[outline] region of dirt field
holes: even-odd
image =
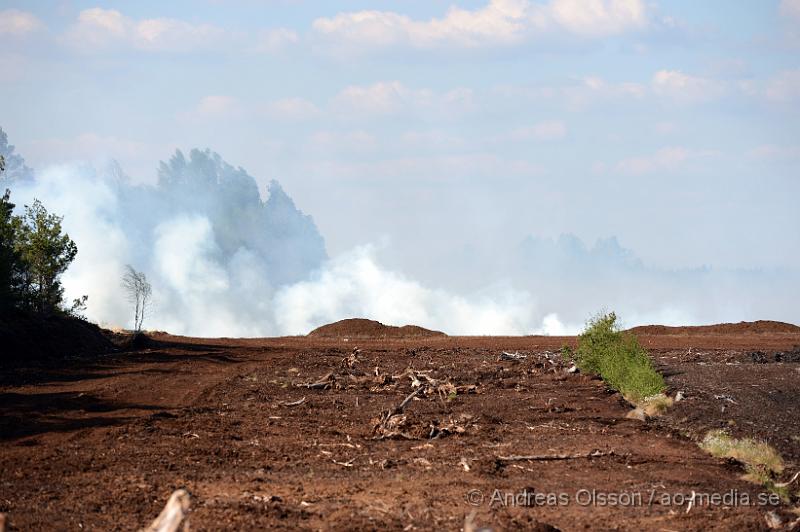
[[[643,422],[624,418],[631,408],[598,380],[570,372],[556,353],[570,337],[483,338],[445,337],[371,340],[296,338],[245,340],[201,340],[158,335],[149,348],[71,363],[69,368],[24,368],[3,372],[0,383],[0,512],[8,513],[11,529],[133,530],[150,523],[173,490],[184,486],[193,496],[189,523],[193,530],[318,529],[462,529],[466,522],[495,529],[758,530],[766,528],[765,514],[771,510],[790,520],[789,506],[771,504],[764,490],[741,479],[741,465],[709,457],[694,442],[707,428],[729,427],[735,434],[763,437],[782,452],[789,474],[800,468],[800,362],[775,361],[774,354],[800,343],[800,333],[654,335],[641,337],[668,378],[671,394],[680,389],[687,396],[663,418]],[[724,501],[686,504],[692,493],[725,496]],[[503,350],[528,355],[523,361],[498,360]],[[749,353],[763,350],[766,360]]]

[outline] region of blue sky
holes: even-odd
[[[0,2],[0,124],[31,165],[37,168],[64,161],[117,159],[135,181],[153,182],[157,164],[176,148],[209,147],[255,176],[262,186],[276,178],[304,211],[314,215],[332,256],[363,243],[382,242],[387,262],[423,280],[445,278],[454,256],[468,248],[483,261],[508,250],[529,236],[552,238],[571,232],[587,243],[613,235],[649,266],[668,269],[711,265],[719,268],[794,269],[800,260],[800,174],[800,1],[727,1],[551,0],[324,2],[277,0],[273,1],[112,2]]]

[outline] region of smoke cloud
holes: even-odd
[[[348,317],[365,317],[399,325],[411,323],[453,334],[574,334],[589,315],[605,308],[618,311],[630,326],[644,323],[689,324],[748,319],[799,319],[787,312],[800,295],[798,272],[721,270],[704,267],[691,270],[669,271],[647,266],[612,237],[588,246],[572,234],[553,239],[533,236],[504,252],[482,253],[471,248],[464,256],[454,256],[423,282],[382,264],[383,245],[364,245],[330,258],[312,218],[301,212],[277,182],[271,182],[262,196],[254,178],[241,168],[235,168],[210,151],[191,150],[188,157],[179,152],[160,166],[157,185],[134,184],[115,163],[101,170],[77,164],[52,166],[34,174],[17,154],[12,157],[14,173],[0,181],[12,189],[12,200],[20,207],[38,197],[50,211],[64,216],[64,226],[79,247],[78,257],[63,277],[67,299],[88,295],[87,318],[109,326],[131,327],[134,313],[120,284],[126,263],[146,273],[153,286],[154,305],[144,327],[200,337],[301,335],[320,325]]]
[[[266,201],[261,200],[254,180],[242,170],[229,167],[215,153],[192,151],[188,160],[180,152],[168,163],[163,163],[158,186],[131,185],[115,164],[100,173],[89,167],[72,164],[45,168],[34,180],[13,182],[13,198],[20,206],[38,198],[53,212],[64,216],[64,227],[79,246],[79,255],[63,278],[67,298],[89,295],[87,318],[112,326],[131,326],[132,311],[120,283],[126,263],[144,271],[153,285],[154,305],[145,327],[196,336],[259,336],[304,334],[319,325],[347,317],[364,316],[390,323],[413,323],[457,334],[558,334],[567,331],[555,315],[541,313],[531,295],[507,286],[487,289],[471,295],[460,295],[426,286],[380,264],[375,246],[363,246],[328,260],[323,241],[311,219],[298,210],[276,182],[269,184]]]

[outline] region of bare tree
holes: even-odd
[[[135,305],[134,328],[135,333],[141,332],[143,321],[147,314],[151,303],[152,288],[144,273],[136,271],[132,266],[126,264],[126,270],[122,280],[122,285],[128,295],[129,301]]]

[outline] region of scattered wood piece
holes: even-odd
[[[476,510],[472,510],[469,514],[465,516],[463,528],[463,532],[477,532],[478,529],[475,523]]]
[[[333,461],[334,464],[339,465],[345,467],[353,467],[353,465],[355,458],[352,459],[346,462],[341,462],[334,460]]]
[[[357,444],[347,443],[320,443],[316,445],[320,447],[327,446],[333,447],[336,446],[341,446],[350,448],[359,449],[361,448],[361,445]]]
[[[730,396],[728,395],[723,394],[719,395],[714,395],[715,400],[723,400],[729,402],[733,404],[738,404],[736,400]]]
[[[617,456],[616,451],[604,451],[594,450],[588,453],[574,454],[531,455],[520,455],[498,456],[496,458],[501,461],[554,461],[558,460],[587,459],[608,456]]]
[[[390,410],[384,411],[373,428],[373,435],[378,439],[400,438],[405,439],[414,439],[413,437],[402,430],[406,425],[407,418],[403,413],[408,404],[417,396],[425,391],[426,386],[422,385],[413,391],[396,407]]]
[[[184,437],[193,438],[199,439],[200,437],[197,433],[191,432],[187,432],[183,434]]]
[[[392,414],[402,414],[406,407],[414,398],[425,390],[426,386],[420,386],[410,394],[393,410]]]
[[[291,402],[282,402],[280,403],[281,405],[289,407],[298,406],[302,404],[306,401],[306,397],[305,396],[299,400]]]
[[[768,529],[780,529],[783,525],[783,521],[777,513],[773,511],[768,511],[764,516]]]
[[[188,492],[182,488],[173,492],[161,513],[144,532],[173,532],[177,531],[183,521],[190,506],[190,497]]]
[[[331,387],[334,380],[333,376],[333,372],[330,372],[325,375],[316,381],[312,383],[302,384],[298,386],[309,388],[307,389],[327,389]]]
[[[341,365],[349,369],[352,369],[361,361],[358,355],[359,355],[361,351],[358,347],[354,347],[352,352],[346,357],[341,361]]]
[[[800,471],[798,471],[790,480],[784,483],[779,483],[775,484],[775,487],[781,488],[785,488],[789,486],[793,483],[799,478],[800,478]]]
[[[459,465],[461,465],[465,472],[469,472],[471,468],[468,462],[468,458],[462,457],[459,462]]]
[[[692,489],[692,494],[687,506],[685,513],[689,513],[692,508],[693,507],[696,496],[696,492]]]
[[[503,351],[497,360],[503,361],[507,360],[518,361],[523,360],[527,358],[527,354],[520,354],[519,352],[511,353]]]
[[[7,524],[7,517],[5,513],[0,513],[0,532],[6,532]]]

